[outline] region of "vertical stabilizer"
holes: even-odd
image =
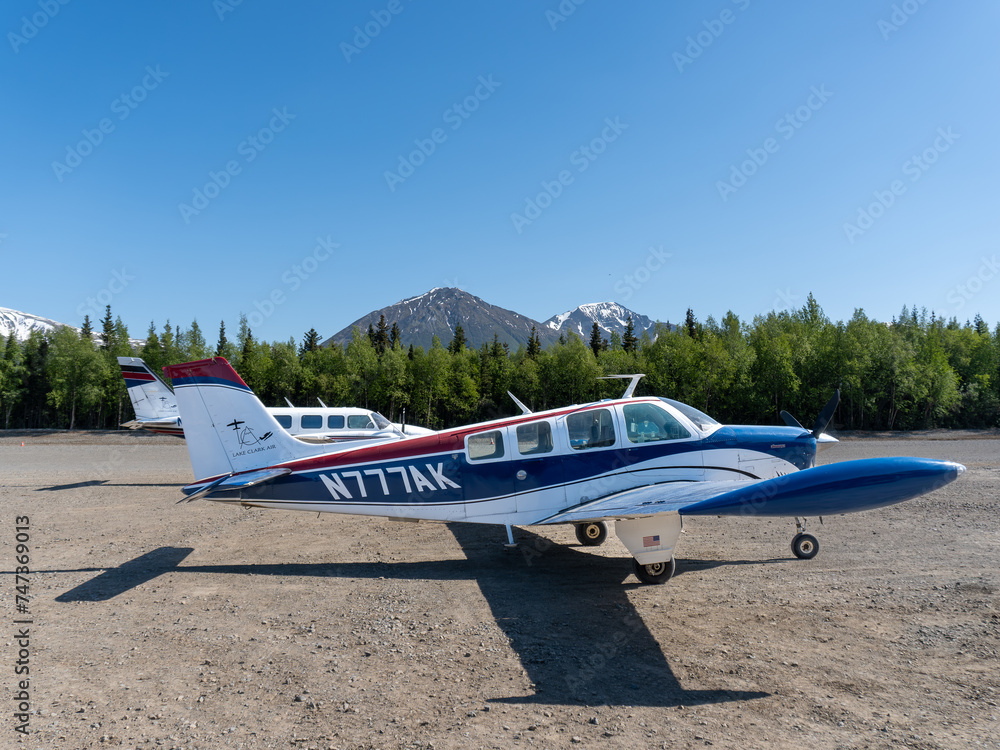
[[[330,452],[329,446],[306,444],[289,435],[278,423],[223,357],[164,367],[164,372],[172,379],[195,477],[199,480],[272,466],[288,461]]]
[[[178,416],[177,402],[174,394],[166,384],[154,374],[141,358],[125,357],[117,358],[137,420],[163,420]]]

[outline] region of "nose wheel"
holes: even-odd
[[[676,567],[676,562],[672,556],[668,561],[642,565],[634,557],[632,561],[633,573],[640,582],[646,584],[663,584],[671,578],[675,571]]]
[[[800,559],[811,559],[816,556],[819,550],[819,544],[817,539],[813,536],[805,532],[805,519],[796,518],[796,523],[797,533],[792,540],[791,547],[793,554]]]

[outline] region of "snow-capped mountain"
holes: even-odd
[[[613,330],[621,336],[626,329],[627,319],[631,316],[633,324],[634,335],[638,337],[647,329],[652,335],[655,322],[646,317],[613,302],[602,302],[585,304],[567,312],[552,317],[543,324],[549,329],[556,332],[571,330],[585,340],[589,340],[593,325],[596,321],[601,332],[602,338],[608,338]]]
[[[461,324],[469,347],[475,348],[493,341],[494,333],[513,350],[527,343],[534,325],[542,347],[554,343],[565,331],[572,330],[585,341],[589,341],[593,323],[597,322],[604,338],[608,339],[614,330],[621,336],[625,331],[628,317],[632,316],[634,333],[638,337],[648,330],[652,333],[655,322],[618,304],[609,302],[584,305],[542,323],[513,311],[492,305],[473,295],[456,288],[435,288],[423,294],[371,312],[327,339],[323,344],[337,343],[342,345],[350,341],[352,328],[356,327],[364,334],[370,325],[377,326],[380,316],[385,316],[387,326],[398,325],[403,344],[429,348],[435,334],[446,347],[453,337],[456,324]]]
[[[556,336],[547,331],[541,323],[512,311],[491,304],[458,288],[435,288],[423,294],[371,312],[355,321],[325,341],[323,345],[334,343],[343,345],[350,341],[352,328],[356,327],[363,333],[367,333],[369,325],[376,327],[382,314],[390,328],[394,322],[399,327],[404,345],[412,344],[429,350],[435,335],[446,347],[453,338],[456,325],[461,325],[469,347],[478,348],[484,342],[491,343],[495,333],[501,343],[506,343],[513,349],[527,342],[533,325],[538,332],[543,345],[555,340]]]
[[[0,336],[9,337],[12,333],[18,341],[25,341],[32,331],[48,332],[65,325],[53,320],[7,308],[0,307]]]

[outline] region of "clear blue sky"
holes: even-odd
[[[998,82],[1000,5],[984,0],[775,4],[749,0],[680,3],[644,2],[431,3],[426,0],[279,3],[260,0],[171,3],[87,3],[80,0],[9,0],[0,13],[0,305],[78,325],[85,310],[98,320],[107,300],[138,337],[152,320],[187,325],[196,317],[211,342],[222,318],[233,332],[240,312],[249,314],[257,337],[281,341],[315,327],[325,338],[369,311],[438,286],[453,286],[541,320],[586,302],[613,300],[656,319],[678,321],[691,306],[700,319],[732,310],[746,320],[775,308],[800,306],[811,291],[832,319],[848,319],[857,307],[884,321],[915,302],[945,317],[1000,319]]]

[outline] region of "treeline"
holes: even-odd
[[[134,416],[116,360],[118,356],[140,356],[158,373],[163,365],[224,355],[267,405],[316,405],[318,397],[329,405],[364,406],[392,418],[437,429],[519,413],[507,390],[535,411],[621,395],[625,381],[597,379],[610,374],[645,373],[636,394],[662,395],[688,402],[726,423],[780,423],[779,412],[786,408],[808,427],[838,386],[843,397],[833,425],[838,429],[982,428],[1000,426],[1000,324],[993,332],[979,316],[964,324],[906,307],[890,324],[870,319],[859,309],[848,322],[830,322],[811,295],[801,310],[769,313],[744,323],[730,311],[720,320],[698,321],[690,310],[684,325],[636,338],[630,330],[604,341],[595,327],[588,341],[569,332],[557,343],[542,349],[536,335],[514,352],[496,340],[470,349],[459,326],[452,342],[435,341],[429,349],[403,345],[397,327],[383,320],[366,333],[356,331],[348,344],[319,347],[319,333],[310,329],[301,341],[269,342],[255,340],[244,316],[232,341],[222,323],[214,345],[209,345],[196,320],[185,330],[168,322],[160,329],[150,323],[143,346],[132,347],[126,326],[107,309],[98,332],[87,318],[80,333],[66,327],[47,334],[33,333],[25,342],[0,337],[0,425],[6,428],[113,428]]]

